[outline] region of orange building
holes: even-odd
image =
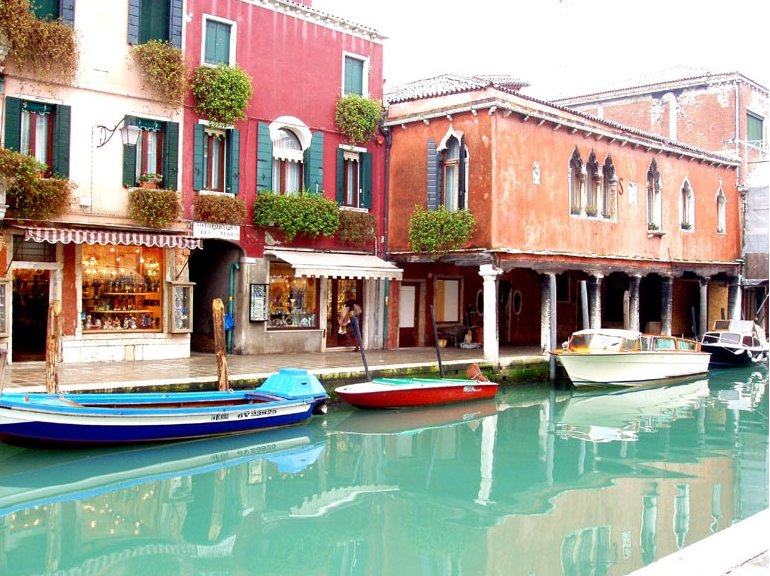
[[[440,333],[454,336],[461,345],[483,344],[485,357],[495,361],[500,344],[552,346],[583,325],[623,327],[690,335],[700,332],[713,318],[730,316],[736,303],[741,248],[740,197],[736,182],[739,161],[522,95],[520,81],[501,76],[465,77],[446,75],[405,85],[386,96],[388,107],[385,125],[389,140],[387,251],[404,271],[404,279],[390,297],[391,330],[388,338],[391,346],[425,345],[431,342],[430,313],[432,305]],[[462,248],[436,253],[414,251],[410,242],[410,218],[416,207],[429,210],[470,211],[477,222],[471,238]]]

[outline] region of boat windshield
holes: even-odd
[[[570,340],[570,349],[609,350],[620,350],[624,343],[625,339],[621,336],[611,335],[599,333],[586,333],[582,334],[573,334]],[[633,345],[633,341],[630,343]]]

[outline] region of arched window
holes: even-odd
[[[682,230],[692,230],[694,227],[694,219],[695,213],[694,206],[695,204],[694,193],[689,182],[686,178],[680,190],[680,209],[681,223],[680,225]]]
[[[585,211],[587,216],[596,216],[598,213],[598,206],[599,192],[601,184],[601,180],[599,174],[599,166],[594,152],[592,151],[589,156],[586,166],[586,202]]]
[[[717,232],[722,234],[726,233],[726,198],[721,186],[718,190],[716,198],[717,204]]]
[[[451,128],[437,149],[438,165],[438,190],[439,196],[437,205],[442,206],[448,211],[454,211],[467,208],[468,152],[462,133],[456,133]]]
[[[579,151],[576,146],[569,163],[570,193],[570,214],[579,215],[582,210],[582,203],[583,163]]]
[[[661,178],[657,166],[656,158],[653,158],[648,169],[646,181],[647,193],[647,214],[648,230],[660,230],[662,222],[662,203]]]
[[[618,181],[613,163],[610,155],[608,153],[602,168],[602,216],[609,219],[615,217]]]
[[[285,194],[298,194],[302,184],[302,173],[303,151],[299,138],[289,128],[279,128],[273,142],[273,168],[272,179],[274,191]]]

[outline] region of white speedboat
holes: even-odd
[[[663,335],[644,334],[637,331],[617,329],[587,329],[573,333],[562,349],[550,351],[562,364],[574,386],[610,385],[625,386],[635,386],[646,382],[694,376],[707,373],[711,354],[701,350],[700,343],[695,340]]]
[[[750,320],[735,320],[715,320],[713,330],[707,332],[702,336],[700,341],[703,350],[711,353],[711,366],[747,366],[755,363],[767,361],[770,348],[762,328]]]

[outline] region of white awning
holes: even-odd
[[[271,255],[291,265],[297,276],[314,277],[347,278],[379,278],[401,280],[404,271],[393,264],[371,255],[342,253],[336,252],[311,252],[280,250],[265,250],[265,255]]]
[[[201,247],[201,239],[187,236],[123,231],[54,228],[24,228],[25,232],[24,238],[35,242],[87,244],[112,245],[131,245],[170,248],[186,248],[193,249]]]

